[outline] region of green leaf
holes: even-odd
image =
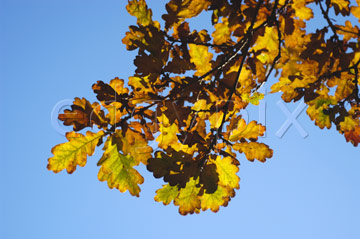
[[[114,136],[110,136],[106,142],[104,148],[104,153],[102,157],[99,161],[98,165],[101,165],[98,175],[98,179],[101,181],[107,181],[109,188],[117,188],[120,192],[124,192],[129,190],[130,194],[138,197],[141,190],[138,184],[142,184],[144,181],[143,177],[140,175],[138,171],[132,168],[138,164],[131,154],[125,155],[119,152],[121,148],[121,141]]]
[[[179,190],[177,186],[170,186],[169,184],[165,184],[162,188],[157,190],[156,192],[156,196],[154,197],[155,201],[159,202],[163,202],[164,205],[167,205],[177,197],[179,193]]]

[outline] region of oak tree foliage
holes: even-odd
[[[165,183],[156,193],[155,200],[166,205],[172,202],[179,207],[179,212],[183,215],[209,209],[214,212],[218,212],[220,206],[226,206],[239,187],[239,163],[235,153],[243,153],[248,160],[264,162],[274,154],[268,145],[257,141],[265,133],[265,127],[255,121],[246,122],[239,112],[250,104],[257,105],[264,96],[257,90],[275,74],[277,80],[271,87],[272,92],[281,92],[284,102],[304,101],[308,105],[307,113],[319,128],[334,128],[356,147],[360,141],[360,104],[359,91],[360,47],[359,42],[360,0],[356,0],[357,5],[352,5],[346,0],[170,0],[167,4],[162,24],[152,19],[152,12],[144,0],[129,0],[126,8],[129,14],[137,18],[137,25],[131,25],[122,40],[128,51],[138,51],[134,61],[135,73],[126,80],[116,78],[107,83],[100,81],[91,86],[99,102],[90,103],[86,98],[75,98],[73,105],[58,117],[64,124],[74,129],[66,134],[67,142],[56,146],[52,150],[53,156],[48,159],[48,169],[56,173],[65,170],[72,174],[78,166],[84,167],[88,157],[94,153],[96,147],[103,147],[103,155],[98,162],[99,169],[98,180],[107,182],[108,186],[138,197],[144,178],[134,167],[143,163],[155,178],[162,178]],[[189,19],[198,16],[203,10],[211,13],[211,30],[190,29]],[[305,25],[313,18],[315,8],[326,24],[319,24],[315,32],[309,32]],[[84,134],[77,132],[86,128],[90,129]],[[336,21],[335,17],[340,17],[346,21]],[[157,145],[155,153],[151,145]],[[96,125],[96,132],[90,131]]]

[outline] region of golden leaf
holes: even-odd
[[[332,87],[337,86],[335,93],[335,96],[336,100],[341,100],[349,96],[353,91],[355,87],[355,85],[353,81],[353,76],[346,72],[342,72],[344,73],[341,73],[341,78],[333,78],[329,80],[328,81],[327,83],[329,87]]]
[[[170,124],[168,119],[165,114],[162,114],[162,116],[158,117],[159,121],[161,122],[159,130],[160,134],[156,139],[156,140],[159,144],[157,145],[161,148],[166,149],[171,145],[178,142],[177,133],[179,133],[178,126],[176,123]]]
[[[271,158],[273,154],[273,150],[271,149],[266,145],[262,143],[254,142],[245,142],[243,143],[237,143],[233,145],[233,149],[245,154],[246,158],[250,161],[254,161],[255,158],[261,162],[265,162],[267,158]]]
[[[360,22],[360,0],[356,0],[357,4],[357,6],[352,6],[350,10],[353,15],[358,19],[358,22]]]
[[[256,121],[252,121],[248,124],[245,123],[247,122],[243,119],[240,119],[235,130],[233,130],[229,138],[230,141],[236,141],[241,139],[242,138],[249,139],[253,139],[257,140],[259,136],[263,136],[266,128],[260,124],[257,124]]]
[[[193,214],[194,212],[199,213],[199,210],[201,206],[201,202],[198,196],[201,187],[197,187],[198,182],[198,178],[196,181],[193,177],[187,183],[185,187],[186,188],[181,188],[178,195],[174,200],[174,204],[178,206],[179,206],[179,213],[183,215],[190,214],[188,213]]]
[[[338,15],[338,13],[340,13],[344,16],[348,15],[349,11],[349,7],[350,1],[348,0],[331,0],[330,2],[331,6],[333,6],[335,10],[335,14]]]
[[[206,46],[191,44],[189,44],[190,50],[189,49],[190,57],[190,61],[195,64],[197,70],[194,75],[197,76],[201,76],[208,72],[212,69],[211,60],[213,56],[213,54],[209,52],[208,51],[208,47]]]
[[[220,112],[216,112],[210,115],[209,119],[210,125],[211,128],[215,128],[215,129],[219,128],[222,122],[224,114],[222,111],[218,111]]]
[[[148,9],[145,0],[130,0],[129,2],[128,0],[128,5],[126,7],[128,13],[137,18],[137,23],[140,25],[146,26],[152,23],[152,13],[151,9]]]
[[[122,152],[126,155],[129,154],[133,157],[137,164],[137,166],[140,162],[146,165],[149,158],[151,158],[152,149],[148,144],[148,143],[144,137],[139,133],[129,129],[128,128],[125,134],[125,137],[123,137],[121,131],[116,131],[116,137],[118,137],[121,141],[121,148]]]
[[[214,162],[216,165],[216,169],[219,176],[219,184],[233,188],[239,189],[239,183],[240,179],[236,174],[239,170],[237,166],[233,163],[233,159],[231,157],[227,157],[221,158],[221,156],[217,156]]]
[[[100,131],[97,133],[93,133],[88,131],[85,136],[79,133],[71,132],[66,133],[66,137],[68,140],[68,142],[61,144],[57,145],[51,149],[54,156],[48,159],[48,163],[47,168],[52,171],[56,173],[66,169],[68,173],[73,173],[76,169],[77,165],[84,167],[87,161],[87,156],[91,156],[94,152],[97,145],[100,139],[104,136],[104,132]]]
[[[212,34],[213,39],[213,43],[219,45],[226,43],[227,43],[232,40],[231,39],[230,37],[231,33],[230,28],[229,30],[228,22],[227,18],[222,18],[223,22],[215,24],[215,30]]]
[[[310,20],[312,17],[313,19],[313,13],[311,9],[312,8],[306,7],[307,1],[305,0],[296,0],[292,6],[294,8],[295,12],[295,16],[302,20]]]
[[[190,18],[196,16],[202,11],[207,8],[210,4],[210,2],[206,0],[183,0],[179,9],[177,16],[183,18]],[[170,7],[177,7],[179,6],[170,5]],[[168,3],[171,4],[171,3],[172,2]]]
[[[233,190],[229,187],[219,185],[217,189],[214,193],[204,193],[201,197],[201,209],[204,211],[208,209],[212,210],[210,211],[216,212],[219,210],[220,206],[227,206],[228,202],[230,201],[230,197],[232,197],[235,195]]]

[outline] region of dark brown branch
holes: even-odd
[[[327,6],[327,10],[325,11],[321,3],[321,1],[318,2],[321,10],[322,14],[327,22],[333,33],[333,37],[335,38],[337,42],[339,42],[339,38],[336,31],[336,28],[332,22],[328,15],[329,10],[329,6]]]
[[[190,44],[206,46],[214,48],[216,47],[225,50],[230,48],[232,46],[230,46],[226,44],[225,43],[220,45],[216,44],[207,43],[203,42],[197,42],[186,39],[187,40],[179,39],[175,39],[175,38],[171,36],[166,33],[164,33],[166,37],[170,42],[171,40],[171,44],[178,43],[186,44]]]

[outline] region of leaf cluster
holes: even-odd
[[[246,122],[240,112],[250,104],[258,105],[263,96],[258,91],[274,73],[278,81],[271,86],[272,92],[281,92],[283,101],[288,102],[303,100],[308,106],[307,113],[319,128],[335,126],[340,133],[356,147],[360,141],[360,121],[359,74],[360,64],[359,27],[347,20],[343,25],[335,23],[332,16],[354,17],[360,20],[360,1],[357,6],[351,6],[348,0],[325,1],[315,0],[242,0],[170,0],[166,5],[166,12],[163,16],[164,26],[152,19],[152,12],[144,0],[129,0],[126,10],[137,19],[137,24],[131,26],[122,41],[129,51],[138,51],[134,61],[135,73],[126,80],[116,78],[107,83],[98,80],[92,88],[99,102],[90,103],[87,99],[75,98],[72,106],[58,117],[65,125],[72,126],[74,130],[66,134],[68,142],[55,146],[48,161],[48,169],[56,173],[66,169],[68,173],[73,173],[77,166],[84,166],[96,148],[103,144],[104,154],[98,162],[99,169],[98,179],[106,182],[110,188],[116,188],[122,192],[129,191],[131,195],[139,196],[140,186],[144,180],[135,167],[141,163],[157,178],[162,178],[165,183],[156,193],[155,200],[166,205],[172,202],[179,207],[179,212],[183,215],[209,209],[217,213],[220,206],[226,206],[239,187],[239,178],[237,174],[240,164],[235,153],[243,153],[248,160],[264,162],[274,154],[268,145],[257,141],[267,129],[256,121]],[[191,29],[189,19],[197,16],[204,11],[211,12],[212,31]],[[306,23],[315,16],[309,4],[319,9],[326,24],[317,28],[315,33],[306,32]],[[95,125],[99,128],[97,133],[89,131],[84,134],[77,132]],[[152,146],[155,139],[158,147],[154,153]]]

